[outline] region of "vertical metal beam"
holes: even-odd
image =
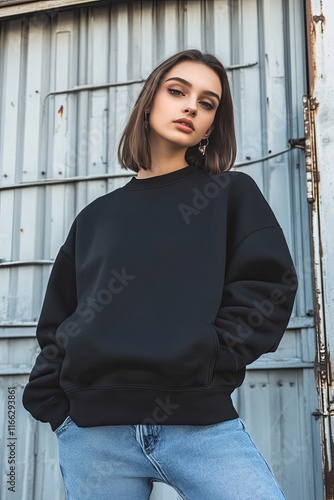
[[[334,13],[332,0],[306,0],[307,33],[309,77],[309,96],[304,98],[304,106],[306,145],[308,196],[310,204],[312,230],[316,310],[317,351],[316,370],[318,389],[319,410],[313,414],[321,420],[321,432],[324,482],[324,499],[334,500],[334,375],[333,371],[334,341],[333,329],[334,305],[334,262],[332,256],[334,245],[333,219],[334,181],[333,165],[334,153],[333,129],[334,103],[333,93],[334,77]]]

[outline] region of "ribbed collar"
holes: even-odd
[[[122,188],[129,190],[135,190],[152,188],[163,187],[180,181],[196,173],[203,172],[203,170],[199,168],[192,165],[187,165],[187,166],[177,170],[164,174],[158,176],[154,176],[142,179],[138,179],[134,177]]]

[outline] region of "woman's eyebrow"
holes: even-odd
[[[192,84],[186,80],[182,78],[178,77],[172,77],[168,79],[164,82],[167,82],[171,80],[179,81],[181,83],[189,87],[190,89],[192,86]],[[219,97],[216,93],[209,90],[202,91],[204,95],[215,97],[220,103],[220,99]]]

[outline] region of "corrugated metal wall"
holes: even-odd
[[[0,413],[2,475],[1,498],[45,500],[50,498],[50,484],[53,500],[64,499],[64,492],[57,460],[56,438],[47,425],[34,422],[21,406],[22,391],[38,351],[35,335],[35,328],[52,262],[76,214],[93,199],[124,184],[128,179],[116,162],[116,146],[124,123],[144,79],[159,61],[183,48],[199,48],[214,52],[228,68],[235,102],[239,152],[238,161],[251,160],[286,149],[288,137],[303,137],[301,99],[306,90],[306,79],[302,0],[205,0],[115,3],[65,12],[48,12],[1,22],[0,27],[0,389],[1,406],[7,409],[8,387],[14,386],[16,395],[16,494],[7,491],[8,453],[6,446],[8,435],[7,411]],[[272,466],[289,500],[319,500],[322,496],[319,426],[312,415],[317,405],[313,366],[315,350],[308,212],[304,187],[305,179],[303,155],[295,151],[242,169],[254,177],[271,205],[284,231],[299,271],[300,285],[294,313],[278,352],[263,357],[249,368],[244,386],[234,394],[235,403],[255,440]],[[169,487],[155,485],[151,499],[172,500],[179,498]],[[95,176],[89,180],[62,181],[85,176]],[[20,183],[33,183],[22,188]]]

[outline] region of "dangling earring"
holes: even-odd
[[[202,140],[201,139],[198,149],[202,155],[205,155],[206,149],[209,143],[209,139],[207,138],[206,138]],[[204,141],[206,141],[206,143],[204,144],[201,143]]]
[[[144,115],[144,128],[147,133],[149,130],[149,114],[145,112]]]

